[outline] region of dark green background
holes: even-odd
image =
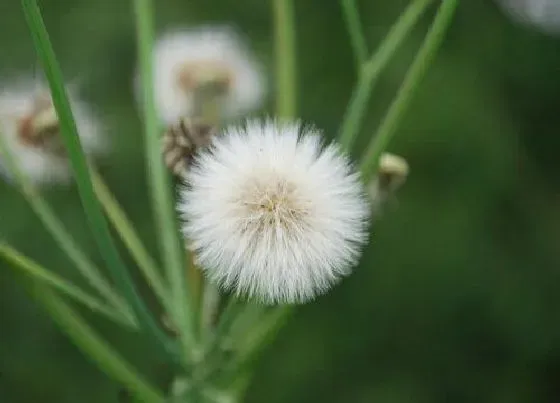
[[[247,402],[350,402],[357,403],[484,402],[560,402],[560,252],[559,147],[560,41],[510,23],[491,0],[463,0],[445,45],[426,78],[390,149],[408,158],[413,172],[397,203],[372,230],[372,242],[355,273],[325,297],[301,308],[260,361]],[[114,154],[100,163],[102,171],[154,252],[156,247],[144,178],[140,124],[130,88],[135,61],[134,24],[128,0],[43,0],[44,16],[66,77],[81,80],[84,95],[101,114],[115,145]],[[118,386],[104,376],[75,349],[25,293],[5,264],[0,262],[0,403],[74,402],[116,402]],[[323,128],[329,136],[335,134],[355,79],[353,59],[337,0],[297,0],[299,115]],[[269,0],[157,0],[158,29],[187,24],[232,22],[245,33],[273,77],[272,25]],[[21,250],[48,266],[78,281],[67,259],[62,255],[19,195],[8,184],[0,184],[0,232]],[[32,69],[35,57],[18,2],[3,0],[0,5],[0,74],[5,81]],[[362,138],[365,144],[397,87],[430,19],[426,17],[386,72],[372,100]],[[99,329],[154,381],[165,382],[169,374],[148,345],[98,319]],[[56,188],[45,193],[76,238],[100,264],[73,188]],[[377,44],[407,1],[362,1],[360,5],[370,46]]]

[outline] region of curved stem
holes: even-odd
[[[356,64],[360,71],[368,56],[368,50],[366,40],[364,36],[362,25],[360,21],[360,16],[358,8],[356,4],[356,0],[341,0],[342,9],[346,24],[349,34],[351,43],[356,60]]]
[[[36,0],[21,0],[23,9],[38,56],[42,63],[51,91],[53,101],[59,120],[61,135],[70,164],[72,168],[82,203],[92,234],[112,276],[115,283],[131,306],[139,322],[141,328],[147,336],[151,337],[155,345],[169,355],[170,359],[175,359],[174,346],[157,324],[148,308],[139,294],[112,238],[109,227],[94,191],[88,168],[88,164],[81,145],[77,129],[64,84],[64,80],[38,6]]]
[[[243,341],[236,346],[236,357],[222,369],[223,375],[226,379],[233,379],[239,374],[241,375],[246,374],[249,369],[256,359],[266,346],[272,342],[281,328],[295,311],[294,306],[288,305],[277,307],[262,318],[243,336]]]
[[[99,337],[91,327],[71,308],[53,292],[47,287],[39,285],[35,282],[30,282],[29,288],[34,298],[44,306],[51,316],[57,323],[61,329],[73,342],[80,349],[108,375],[125,386],[135,396],[141,401],[147,403],[164,403],[165,400],[161,393],[149,385],[135,370],[120,354]]]
[[[377,132],[370,142],[364,154],[361,164],[361,169],[363,177],[366,182],[374,175],[377,168],[380,156],[384,151],[395,132],[399,122],[410,102],[415,91],[418,87],[443,40],[448,27],[449,27],[458,4],[459,0],[443,0],[439,8],[436,16],[415,59],[409,69],[399,90],[388,111]]]
[[[15,268],[29,276],[57,290],[87,307],[91,310],[102,315],[118,324],[137,330],[138,325],[130,318],[115,310],[84,291],[79,287],[52,272],[18,252],[18,251],[6,244],[0,241],[0,255]]]
[[[277,117],[284,119],[292,119],[296,117],[297,106],[296,73],[295,30],[294,0],[273,0],[275,27],[276,69],[276,90],[277,96],[276,101]]]
[[[156,217],[157,226],[160,233],[160,247],[171,291],[172,304],[173,308],[171,312],[173,322],[179,331],[185,363],[191,361],[195,344],[195,326],[193,312],[186,282],[185,270],[186,266],[185,259],[186,250],[180,238],[171,191],[171,182],[162,158],[160,148],[160,137],[161,133],[155,107],[153,89],[153,57],[152,53],[154,33],[152,17],[153,13],[153,5],[151,0],[134,0],[140,68],[143,93],[145,134],[145,144],[149,181]]]
[[[349,103],[345,113],[339,133],[339,140],[341,145],[346,152],[351,152],[355,141],[359,133],[367,106],[373,89],[377,82],[382,71],[399,48],[418,21],[428,6],[434,0],[413,0],[407,8],[401,15],[371,58],[364,64],[358,78],[358,81],[354,89]]]
[[[100,269],[93,264],[82,251],[64,226],[34,186],[21,170],[17,162],[6,143],[2,135],[0,133],[0,152],[8,169],[18,185],[20,191],[31,207],[55,241],[80,273],[99,294],[105,298],[118,312],[127,317],[130,322],[134,322],[135,319],[129,307],[125,302],[115,291],[103,276]]]
[[[99,173],[92,166],[90,170],[94,187],[96,194],[108,217],[132,256],[149,285],[151,286],[163,307],[169,308],[166,288],[155,261],[149,254],[130,221]]]

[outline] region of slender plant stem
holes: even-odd
[[[164,403],[165,400],[161,393],[148,384],[120,354],[99,337],[91,327],[71,308],[50,289],[35,282],[30,282],[29,289],[36,300],[46,309],[62,330],[71,340],[79,348],[108,375],[125,386],[135,396],[141,401],[147,403]]]
[[[276,90],[277,96],[276,100],[277,116],[283,119],[292,119],[296,117],[297,106],[296,75],[295,27],[294,0],[273,0],[275,23],[276,70]]]
[[[377,132],[368,145],[361,162],[362,175],[366,183],[375,173],[381,156],[395,132],[398,125],[423,77],[441,45],[447,30],[450,25],[459,2],[459,0],[443,0],[431,26],[419,51],[408,71],[385,117],[381,123]]]
[[[295,311],[294,306],[280,306],[267,313],[263,318],[259,318],[258,323],[247,333],[243,336],[243,340],[236,344],[237,351],[236,358],[227,364],[223,370],[224,376],[228,379],[233,379],[239,374],[245,374],[265,347],[270,344],[281,328]]]
[[[225,307],[219,317],[215,332],[207,337],[208,341],[206,351],[206,355],[213,355],[220,346],[221,343],[227,342],[231,328],[236,319],[240,316],[246,307],[246,304],[239,301],[234,296],[230,296]]]
[[[154,31],[152,18],[153,14],[153,5],[151,0],[134,0],[134,5],[137,29],[137,37],[143,93],[146,153],[148,164],[150,186],[161,241],[160,245],[171,291],[173,309],[170,313],[173,318],[173,322],[179,331],[185,360],[189,362],[192,358],[193,349],[195,349],[194,317],[188,294],[185,272],[186,265],[185,258],[186,251],[180,239],[171,193],[171,182],[160,152],[160,130],[156,113],[153,92],[153,65],[152,54]]]
[[[137,329],[137,325],[131,318],[124,315],[120,312],[100,301],[96,298],[88,294],[79,287],[28,258],[4,242],[0,241],[0,256],[10,263],[15,268],[34,279],[39,281],[59,291],[65,295],[79,302],[91,310],[102,315],[120,325],[123,325],[130,328]]]
[[[106,213],[109,219],[132,255],[144,277],[155,293],[163,307],[169,308],[168,295],[164,281],[160,274],[155,261],[149,254],[130,221],[99,173],[91,166],[90,171],[96,194]]]
[[[207,340],[211,335],[218,313],[221,298],[219,290],[216,285],[211,282],[205,282],[202,297],[200,320],[200,328],[201,340]]]
[[[0,133],[0,152],[9,171],[12,176],[17,183],[20,191],[27,201],[32,209],[39,218],[61,249],[75,266],[76,269],[101,296],[105,298],[108,302],[131,322],[135,322],[134,317],[129,307],[106,280],[102,274],[100,269],[91,262],[75,242],[73,238],[41,195],[26,176],[21,170],[16,160],[12,154],[4,139]]]
[[[21,0],[24,12],[36,50],[43,67],[50,86],[53,102],[58,116],[61,129],[61,135],[76,181],[81,200],[95,240],[113,278],[115,283],[131,306],[139,321],[141,329],[154,340],[155,344],[160,347],[174,359],[173,347],[166,335],[158,326],[144,302],[138,293],[112,238],[109,227],[95,194],[88,170],[88,164],[82,149],[76,126],[65,88],[63,77],[54,52],[36,0]]]
[[[378,81],[381,72],[385,67],[402,44],[429,5],[434,0],[413,0],[401,15],[371,58],[364,64],[345,113],[339,133],[339,140],[341,145],[346,152],[351,152],[355,141],[359,133],[367,106],[373,89]]]
[[[208,304],[211,300],[215,304],[219,304],[220,298],[219,292],[213,284],[206,282],[203,276],[202,271],[196,264],[194,257],[194,253],[189,253],[188,259],[187,276],[191,291],[192,307],[194,323],[199,325],[196,327],[198,339],[203,340],[205,336],[204,332],[208,330],[207,324],[211,327],[211,323],[206,321],[209,307],[213,304]],[[216,83],[210,82],[205,85],[199,86],[195,92],[194,100],[196,113],[196,117],[202,120],[204,123],[213,126],[217,131],[221,128],[223,116],[223,96],[221,90],[217,90]]]
[[[363,31],[362,25],[360,21],[360,14],[355,0],[341,0],[343,14],[349,34],[351,43],[356,60],[356,64],[360,72],[368,56],[368,49],[366,40]]]

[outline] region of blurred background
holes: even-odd
[[[412,174],[393,205],[373,229],[372,242],[355,273],[326,296],[301,308],[260,360],[246,402],[346,402],[359,403],[486,402],[560,402],[560,176],[560,111],[560,6],[553,0],[539,14],[520,0],[464,0],[443,47],[415,99],[389,149],[408,158]],[[101,170],[154,253],[156,249],[142,157],[141,127],[131,87],[135,61],[134,23],[129,1],[42,0],[44,17],[66,77],[81,84],[83,95],[101,115],[115,147],[111,156],[100,162]],[[0,403],[34,403],[117,402],[119,388],[76,350],[25,292],[7,266],[0,261]],[[356,78],[353,58],[337,0],[308,0],[297,1],[299,114],[306,121],[313,121],[330,136],[335,135]],[[273,39],[270,3],[262,0],[219,0],[207,1],[157,0],[157,30],[195,24],[234,24],[245,34],[273,80]],[[0,183],[0,231],[9,241],[31,257],[74,280],[81,281],[20,196],[8,184]],[[18,1],[0,2],[0,76],[4,83],[33,70],[36,59]],[[433,8],[384,74],[373,97],[361,141],[367,143],[423,37],[432,16]],[[103,333],[154,382],[166,383],[170,373],[144,341],[92,316]],[[61,186],[45,193],[78,241],[98,264],[102,263],[89,234],[75,189]],[[377,45],[408,1],[363,1],[359,3],[370,47]],[[272,112],[274,87],[263,114]]]

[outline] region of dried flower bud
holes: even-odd
[[[378,171],[376,176],[372,181],[369,187],[369,191],[372,201],[374,213],[376,215],[380,214],[388,200],[394,196],[398,189],[404,184],[409,173],[409,166],[405,159],[399,156],[389,153],[383,153],[380,158]]]
[[[216,133],[215,127],[198,119],[182,118],[178,123],[169,126],[163,135],[162,142],[162,150],[165,163],[172,173],[180,177],[186,173],[196,150],[209,144],[212,138]]]

